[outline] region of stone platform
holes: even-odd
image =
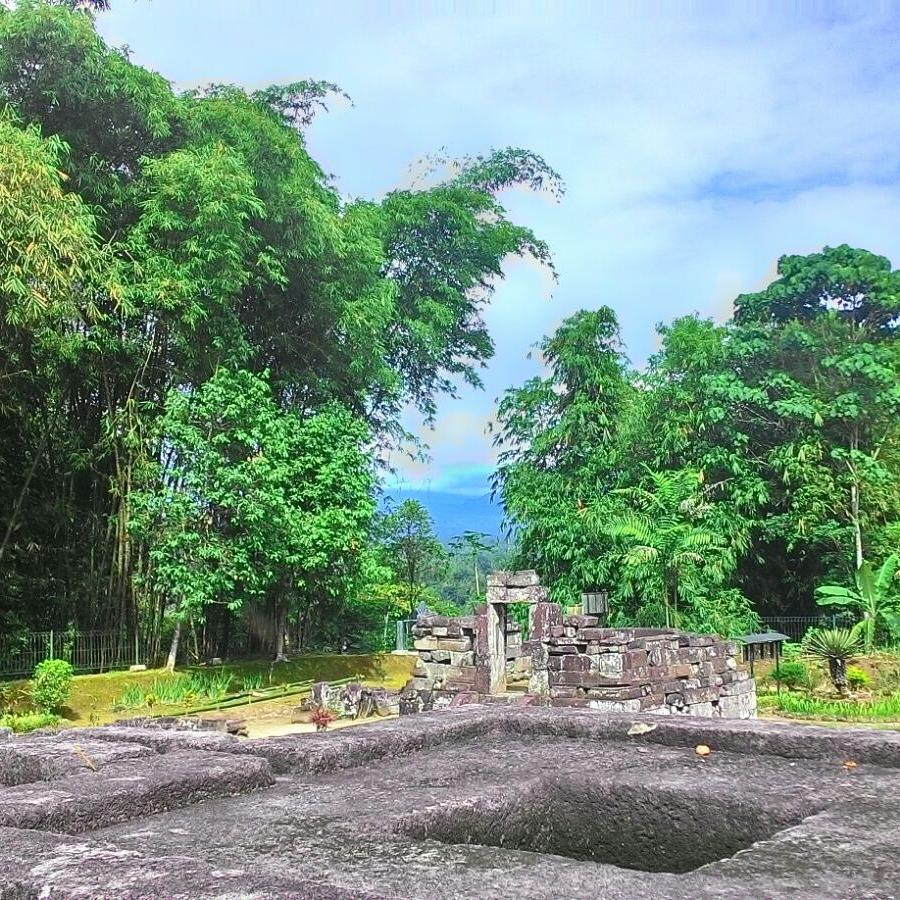
[[[900,896],[900,733],[748,721],[599,713],[586,710],[473,705],[322,734],[248,740],[222,735],[112,727],[0,740],[0,898],[375,898],[725,897],[888,898]],[[705,758],[694,751],[699,743],[712,748]]]

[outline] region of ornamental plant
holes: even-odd
[[[42,711],[54,713],[61,709],[69,699],[73,674],[73,668],[69,662],[59,659],[47,659],[38,664],[35,669],[31,684],[31,696],[36,706]]]
[[[812,658],[827,663],[829,675],[836,690],[844,696],[848,693],[847,665],[854,658],[861,648],[861,641],[857,631],[849,629],[814,629],[809,631],[804,641],[805,653]]]

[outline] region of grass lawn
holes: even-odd
[[[176,678],[190,671],[216,672],[225,671],[233,674],[234,690],[239,690],[244,677],[261,679],[262,687],[281,685],[310,680],[335,681],[346,678],[357,678],[368,685],[380,685],[392,690],[399,690],[410,676],[416,660],[415,655],[371,654],[309,654],[276,665],[268,660],[250,660],[199,669],[178,669],[174,675],[162,669],[139,672],[118,671],[94,675],[81,675],[74,678],[69,703],[63,711],[64,719],[61,725],[78,726],[109,723],[117,719],[146,714],[149,710],[135,709],[119,710],[113,709],[127,687],[136,685],[149,693],[154,682]],[[28,680],[0,684],[0,697],[7,695],[12,709],[23,711],[29,707],[27,694]],[[153,708],[153,714],[177,715],[185,710],[185,706],[156,704]],[[238,710],[232,710],[230,714],[237,715]]]

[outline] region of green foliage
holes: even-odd
[[[856,571],[856,590],[838,585],[820,586],[817,590],[817,601],[820,606],[837,607],[851,611],[860,617],[859,629],[863,636],[866,650],[871,652],[879,636],[889,636],[893,638],[900,634],[900,599],[896,591],[896,575],[899,557],[894,553],[884,561],[876,575],[866,560]]]
[[[789,692],[783,692],[780,696],[772,698],[773,708],[790,715],[805,718],[841,721],[895,722],[900,721],[900,693],[883,698],[867,701],[823,699]]]
[[[211,672],[194,672],[169,678],[155,678],[150,685],[133,683],[124,687],[115,705],[122,709],[130,709],[151,708],[157,704],[172,705],[188,705],[204,700],[215,702],[225,699],[233,690],[234,674],[224,669]],[[255,689],[244,686],[243,690]],[[256,676],[260,682],[261,687],[261,676]]]
[[[804,257],[783,257],[776,280],[760,293],[737,298],[735,319],[721,326],[692,315],[658,327],[662,345],[641,374],[629,372],[611,310],[576,313],[540,345],[551,374],[507,392],[498,407],[500,460],[495,484],[518,542],[520,564],[536,566],[555,597],[572,604],[583,589],[607,587],[617,622],[673,622],[676,602],[683,627],[724,631],[750,630],[756,614],[811,614],[816,584],[831,580],[838,584],[861,564],[866,543],[884,560],[895,554],[900,534],[900,347],[896,342],[900,297],[900,276],[883,257],[841,245]],[[866,617],[869,644],[889,638],[895,614],[889,606]]]
[[[516,148],[447,164],[424,187],[393,192],[379,202],[343,199],[307,149],[302,130],[341,88],[323,80],[276,85],[249,93],[225,84],[176,95],[167,81],[103,42],[82,3],[21,0],[12,10],[0,5],[0,374],[0,628],[119,628],[148,635],[147,654],[157,658],[166,623],[183,620],[192,652],[215,654],[238,627],[252,631],[278,652],[285,630],[307,645],[326,634],[363,578],[376,479],[369,460],[408,437],[400,421],[410,406],[430,418],[438,396],[464,381],[478,383],[477,370],[494,352],[482,315],[509,257],[528,255],[553,269],[546,244],[508,218],[497,196],[515,185],[559,193],[558,178],[539,156]]]
[[[830,678],[835,688],[842,693],[846,693],[848,684],[847,673],[847,664],[860,652],[861,644],[857,631],[846,629],[811,629],[804,639],[804,648],[807,656],[827,664]]]
[[[857,666],[851,665],[847,667],[847,679],[849,687],[853,690],[861,690],[869,687],[871,683],[871,679],[867,672]]]
[[[444,567],[447,559],[446,551],[434,532],[434,524],[428,511],[418,500],[406,500],[398,506],[379,517],[375,532],[384,563],[391,571],[395,579],[403,584],[406,607],[405,614],[410,616],[418,604],[424,600],[424,593],[427,582]],[[395,591],[393,596],[399,599],[400,593]]]
[[[756,623],[756,617],[737,592],[727,590],[726,583],[736,566],[736,552],[742,548],[743,536],[728,534],[701,484],[698,474],[689,470],[670,473],[649,471],[639,486],[617,489],[624,505],[609,518],[609,505],[602,503],[592,512],[600,527],[605,529],[618,553],[619,572],[622,582],[621,595],[640,604],[635,614],[638,621],[652,625],[676,626],[697,631],[720,631],[726,635],[744,633]]]
[[[42,728],[54,727],[59,723],[60,717],[53,713],[46,711],[40,712],[18,713],[7,713],[0,716],[0,728],[9,728],[15,733],[25,733]]]
[[[65,705],[70,695],[73,675],[72,665],[67,661],[59,659],[47,659],[40,662],[35,668],[31,682],[30,691],[32,699],[39,709],[45,712],[56,712]]]
[[[154,585],[178,600],[182,616],[219,603],[234,609],[252,603],[272,606],[282,618],[313,602],[314,596],[338,598],[355,575],[373,511],[373,477],[363,449],[368,430],[344,409],[331,404],[306,419],[278,408],[266,377],[221,369],[192,396],[172,392],[162,426],[172,460],[167,488],[135,495],[136,525],[151,538]]]
[[[783,660],[772,670],[770,678],[790,689],[809,689],[811,685],[810,674],[805,664],[799,660]]]

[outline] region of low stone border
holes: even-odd
[[[157,754],[107,764],[101,773],[89,770],[59,778],[51,782],[20,785],[0,791],[0,825],[11,827],[75,834],[218,797],[240,794],[275,784],[268,761],[258,757],[196,752],[176,751],[166,755],[164,762]]]

